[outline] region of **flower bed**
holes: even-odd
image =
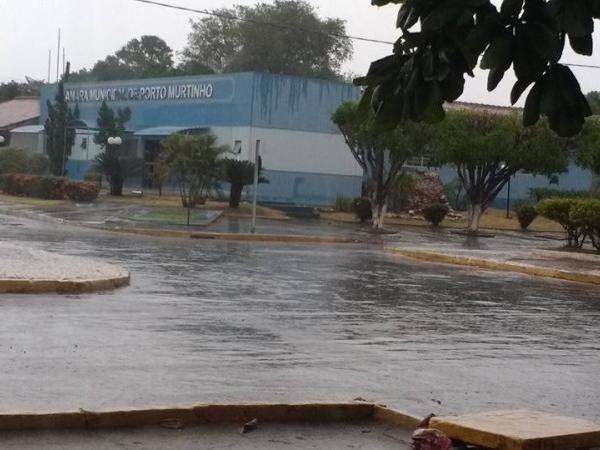
[[[61,200],[67,197],[74,201],[93,201],[98,197],[99,191],[99,186],[94,183],[84,182],[70,182],[66,179],[61,177],[30,175],[24,174],[5,174],[0,177],[0,187],[5,194],[24,197],[29,197],[50,200]]]

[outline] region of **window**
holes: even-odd
[[[242,141],[240,140],[235,140],[234,142],[233,149],[233,153],[237,154],[241,154],[242,150]]]

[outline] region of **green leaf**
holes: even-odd
[[[512,62],[513,44],[513,36],[511,32],[506,32],[494,39],[484,54],[481,63],[481,69],[494,69],[507,70],[510,66]]]
[[[521,96],[523,93],[532,82],[533,81],[523,80],[517,80],[517,81],[514,85],[511,91],[511,104],[515,104]]]
[[[569,34],[569,41],[572,49],[577,53],[583,55],[591,56],[593,53],[593,40],[592,35],[589,35],[578,37]]]
[[[506,18],[518,16],[522,9],[524,1],[522,0],[503,0],[500,10],[501,15]]]
[[[529,93],[526,100],[524,110],[523,118],[523,122],[524,126],[529,126],[533,125],[539,121],[540,115],[540,108],[542,93],[543,92],[542,88],[543,84],[542,82],[537,82],[533,87]]]
[[[488,75],[488,79],[487,88],[489,92],[493,91],[498,85],[503,78],[506,71],[497,69],[491,69]]]

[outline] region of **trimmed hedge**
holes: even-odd
[[[437,227],[444,219],[449,212],[449,208],[447,205],[437,202],[433,203],[422,211],[424,217],[428,222]]]
[[[567,246],[571,248],[581,248],[587,237],[590,237],[592,243],[596,249],[600,251],[600,200],[594,199],[552,198],[542,201],[538,207],[538,212],[543,216],[549,219],[557,222],[563,227],[567,234]]]
[[[97,199],[100,191],[100,187],[97,183],[91,182],[69,182],[65,188],[66,197],[73,201],[82,202],[90,202]]]
[[[516,207],[515,210],[520,226],[522,230],[526,230],[537,217],[538,216],[538,212],[534,206],[529,204],[523,204]]]
[[[96,183],[82,182],[70,182],[66,179],[61,177],[45,176],[21,174],[6,174],[0,176],[0,188],[5,194],[24,197],[29,197],[50,200],[63,200],[66,196],[70,199],[76,201],[91,201],[97,198],[99,193],[99,187]]]
[[[67,182],[66,178],[48,176],[44,176],[20,174],[8,174],[2,176],[2,190],[7,194],[17,196],[21,196],[45,199],[65,199],[65,187]]]
[[[357,217],[360,221],[362,223],[372,220],[372,209],[371,204],[369,199],[365,197],[358,197],[353,200],[352,205],[352,209]]]

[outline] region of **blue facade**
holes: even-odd
[[[211,98],[178,99],[166,97],[162,99],[131,97],[106,96],[107,102],[112,109],[130,107],[133,113],[127,128],[133,131],[162,126],[190,127],[247,126],[327,133],[339,133],[331,121],[331,115],[340,104],[346,101],[359,99],[360,91],[351,84],[283,75],[249,72],[242,73],[188,77],[108,82],[89,84],[66,83],[65,90],[68,94],[82,92],[93,94],[70,97],[70,103],[79,105],[81,120],[91,127],[95,127],[103,92],[94,97],[93,92],[113,89],[136,90],[197,84],[211,84],[213,88]],[[47,119],[47,100],[54,100],[56,85],[45,85],[41,93],[41,124]]]

